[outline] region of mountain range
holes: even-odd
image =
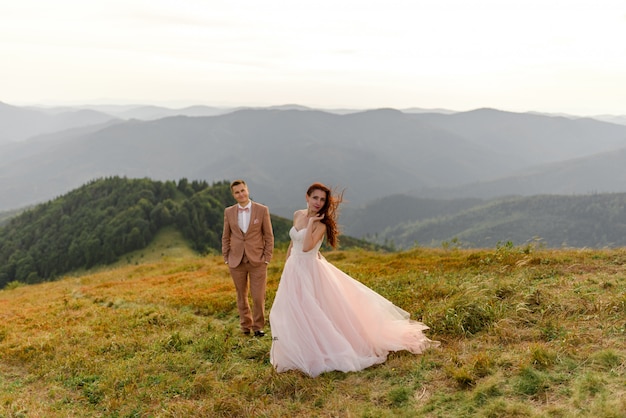
[[[490,200],[470,199],[429,199],[398,195],[390,199],[381,199],[354,210],[349,210],[346,215],[352,221],[344,231],[348,234],[358,234],[370,242],[384,245],[391,248],[406,249],[416,246],[442,247],[487,248],[518,245],[526,249],[532,246],[555,248],[567,247],[584,248],[613,248],[626,246],[626,192],[580,195],[540,195],[507,197]]]
[[[344,192],[345,214],[381,199],[403,200],[397,196],[439,199],[492,199],[516,195],[560,194],[571,195],[626,192],[626,125],[593,118],[531,113],[515,113],[485,108],[467,112],[379,109],[360,111],[346,109],[327,111],[293,105],[270,108],[221,109],[201,106],[176,110],[142,106],[104,106],[84,108],[47,108],[18,107],[0,103],[0,212],[46,201],[95,179],[109,176],[144,177],[163,181],[184,178],[211,182],[239,178],[248,180],[252,198],[270,206],[274,214],[290,218],[293,211],[304,206],[304,192],[312,181],[322,181]],[[358,237],[346,216],[342,221]]]

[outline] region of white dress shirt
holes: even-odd
[[[251,202],[250,202],[244,207],[238,205],[238,224],[242,232],[246,233],[249,226],[250,221],[251,207]]]

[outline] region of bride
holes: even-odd
[[[334,197],[329,188],[320,183],[315,183],[308,188],[306,195],[307,209],[295,211],[293,219],[293,226],[290,231],[291,242],[287,252],[287,258],[269,318],[273,340],[270,355],[270,362],[278,372],[299,370],[312,377],[333,370],[345,372],[358,371],[385,361],[389,352],[405,350],[418,354],[431,347],[440,345],[425,336],[423,332],[429,328],[424,324],[410,319],[408,313],[326,261],[319,252],[324,236],[333,248],[338,244],[338,228],[336,222],[336,210],[343,196]]]

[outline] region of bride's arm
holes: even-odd
[[[326,226],[319,221],[323,218],[323,215],[309,218],[308,225],[303,242],[303,251],[307,252],[313,249],[318,242],[322,239],[326,230]]]

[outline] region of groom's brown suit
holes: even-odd
[[[268,207],[252,201],[250,212],[250,222],[245,234],[238,225],[238,204],[228,207],[224,211],[224,226],[222,238],[222,249],[224,260],[229,266],[231,275],[237,291],[237,305],[240,318],[241,329],[245,332],[262,330],[265,324],[265,301],[267,270],[267,265],[270,261],[273,253],[274,238],[270,215]],[[248,275],[250,284],[249,285],[253,303],[253,315],[248,300]]]

